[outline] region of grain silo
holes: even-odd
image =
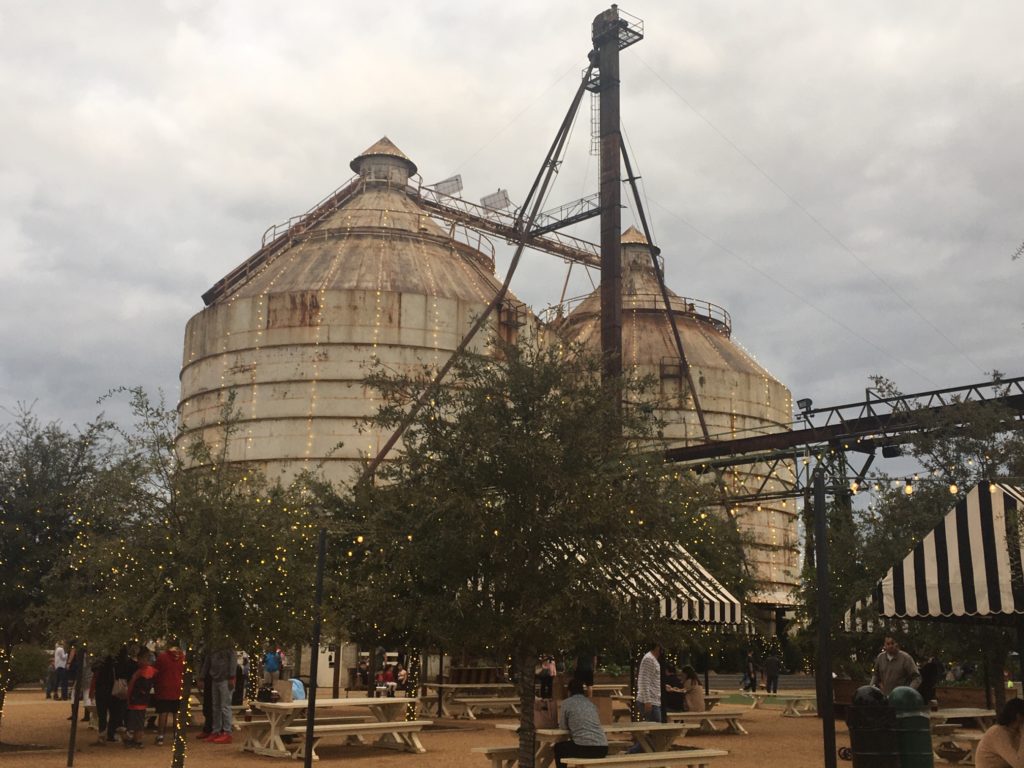
[[[375,456],[387,435],[359,432],[356,424],[380,406],[362,382],[373,359],[399,371],[444,363],[497,292],[493,251],[486,238],[453,225],[444,229],[420,206],[416,187],[409,184],[418,169],[386,136],[352,161],[356,177],[304,215],[267,232],[261,249],[203,295],[207,306],[191,318],[186,328],[179,409],[186,438],[201,436],[213,445],[222,437],[217,425],[229,394],[241,421],[227,448],[228,460],[256,465],[272,480],[288,481],[302,470],[323,467],[323,475],[334,482],[352,480],[362,458]],[[509,295],[469,349],[481,351],[490,333],[500,332],[509,338],[526,319],[524,306]]]
[[[788,389],[770,374],[732,339],[731,317],[723,308],[702,300],[680,297],[669,291],[670,302],[709,432],[716,441],[788,430],[792,421],[791,395]],[[665,407],[658,413],[666,422],[665,443],[678,446],[705,442],[693,400],[687,390],[680,360],[647,240],[632,226],[622,236],[622,370],[657,379],[659,400]],[[754,504],[738,504],[731,508],[739,526],[755,543],[747,555],[761,584],[753,602],[777,607],[795,603],[793,592],[799,581],[799,541],[795,501],[785,499]],[[568,303],[551,326],[565,338],[599,351],[601,300],[599,288],[587,296]],[[724,478],[736,490],[753,485],[771,493],[793,485],[792,465],[774,474],[765,465],[738,467]]]

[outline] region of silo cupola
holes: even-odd
[[[409,177],[416,174],[417,166],[385,136],[350,162],[350,167],[364,179],[370,181],[380,181],[398,185],[404,185],[408,183]]]
[[[651,247],[643,233],[634,226],[630,226],[621,236],[622,256],[622,263],[623,269],[637,269],[653,271],[651,259]],[[656,249],[656,253],[660,253],[660,249]]]

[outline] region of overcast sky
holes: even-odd
[[[514,202],[523,200],[587,62],[591,19],[607,5],[575,2],[359,2],[5,0],[0,5],[0,298],[3,306],[0,407],[34,402],[39,417],[80,424],[99,411],[95,398],[115,386],[140,384],[177,402],[184,323],[202,307],[201,293],[257,249],[266,227],[303,212],[352,176],[348,161],[385,134],[414,160],[427,183],[460,173],[468,200],[506,187]],[[722,305],[732,314],[735,338],[799,397],[824,405],[861,399],[870,374],[886,374],[909,392],[983,381],[992,369],[1024,376],[1024,261],[1010,258],[1024,240],[1024,64],[1020,39],[1024,9],[1020,2],[741,2],[644,0],[621,8],[644,20],[646,39],[622,53],[622,117],[673,291]],[[590,109],[585,101],[551,204],[596,192],[596,159],[590,155]],[[558,300],[566,266],[554,257],[533,254],[519,268],[512,290],[538,310]]]

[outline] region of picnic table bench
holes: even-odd
[[[775,693],[759,692],[746,692],[740,695],[752,697],[753,701],[751,709],[759,709],[766,701],[775,701],[784,704],[782,716],[789,717],[801,717],[804,712],[809,712],[816,709],[817,703],[817,691],[805,690],[795,690]]]
[[[669,722],[676,722],[698,728],[704,733],[729,733],[743,735],[748,733],[740,721],[744,718],[747,711],[744,707],[743,709],[720,709],[709,712],[667,712],[666,716]],[[715,727],[717,722],[720,727]]]
[[[312,751],[312,760],[319,760],[316,749],[321,740],[330,736],[343,736],[346,743],[365,743],[361,737],[375,735],[380,736],[374,745],[418,753],[426,752],[417,735],[425,726],[431,725],[433,721],[394,721],[378,722],[370,722],[354,723],[314,724]],[[290,754],[297,759],[305,758],[305,725],[283,727],[282,732],[285,736],[298,736],[293,745],[297,748]]]
[[[513,768],[517,762],[518,758],[518,745],[504,746],[473,747],[471,752],[482,754],[490,760],[492,768]]]
[[[608,768],[612,766],[620,768],[662,768],[668,766],[683,768],[706,768],[715,758],[727,756],[728,751],[716,749],[684,749],[668,752],[610,755],[604,758],[588,758],[570,757],[562,758],[562,763],[570,768]]]
[[[519,700],[518,696],[468,696],[466,697],[456,697],[452,699],[453,703],[462,706],[468,719],[476,719],[476,714],[481,714],[485,711],[496,714],[519,714]]]

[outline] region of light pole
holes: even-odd
[[[824,757],[824,768],[836,768],[836,746],[833,697],[831,642],[830,581],[828,561],[827,522],[825,503],[824,469],[819,462],[814,471],[814,506],[815,556],[817,595],[818,640],[817,687],[817,708],[822,721]]]
[[[315,619],[311,644],[310,677],[306,723],[304,762],[305,768],[312,768],[315,713],[320,643],[322,624],[323,585],[326,551],[326,527],[320,527],[318,538],[318,548],[315,595]]]

